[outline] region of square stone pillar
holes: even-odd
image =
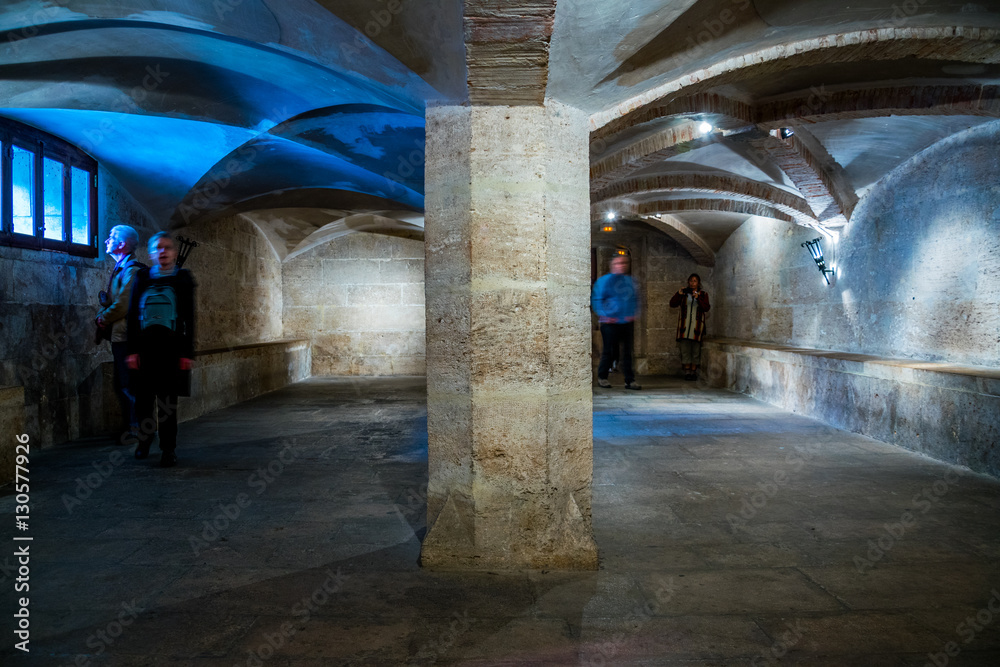
[[[426,291],[429,460],[428,531],[420,556],[423,566],[460,569],[597,569],[597,553],[591,519],[592,449],[592,384],[589,299],[590,279],[589,127],[586,116],[573,108],[552,104],[542,107],[435,107],[427,111],[426,202]]]

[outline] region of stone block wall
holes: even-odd
[[[632,261],[632,275],[639,288],[639,314],[634,343],[635,368],[638,375],[676,374],[680,372],[680,360],[676,342],[677,309],[669,309],[669,300],[685,284],[690,273],[698,273],[711,299],[715,297],[713,289],[713,268],[698,265],[687,251],[669,237],[641,222],[618,222],[613,233],[594,232],[591,243],[597,250],[597,277],[609,273],[609,263],[619,247],[628,248]],[[601,339],[596,314],[592,317],[593,341],[593,363],[596,370],[601,354]],[[710,313],[707,327],[711,334],[714,323]]]
[[[747,221],[726,242],[717,255],[715,335],[727,338],[705,346],[709,363],[702,376],[712,384],[740,391],[833,425],[996,476],[1000,475],[1000,461],[997,457],[1000,363],[1000,191],[995,184],[999,167],[1000,121],[955,135],[922,152],[876,184],[860,202],[838,244],[823,241],[825,255],[839,269],[834,285],[827,287],[803,243],[819,234],[787,223],[758,219]]]
[[[1000,190],[996,186],[996,175],[1000,170],[1000,126],[999,122],[980,126],[943,141],[916,156],[874,186],[855,209],[851,223],[837,245],[824,240],[824,253],[836,263],[839,274],[834,287],[827,287],[802,242],[818,236],[816,232],[790,224],[760,219],[749,220],[726,241],[717,256],[714,334],[739,339],[903,358],[1000,368]]]
[[[98,310],[97,293],[105,288],[114,261],[104,253],[103,243],[111,226],[128,223],[139,231],[141,244],[137,256],[148,264],[145,243],[159,228],[112,175],[102,168],[99,174],[100,255],[94,259],[75,257],[60,253],[0,247],[0,386],[20,386],[24,388],[25,431],[37,446],[48,446],[81,437],[103,434],[116,425],[118,410],[112,387],[110,344],[93,344],[93,320]],[[250,223],[239,217],[185,228],[179,232],[200,242],[188,262],[197,282],[196,349],[229,347],[281,338],[281,264],[261,233]]]
[[[105,391],[102,364],[111,359],[110,345],[95,346],[93,320],[98,310],[97,294],[105,287],[114,261],[103,252],[103,242],[110,228],[118,224],[129,224],[137,228],[143,241],[156,231],[148,215],[103,167],[99,172],[99,256],[93,259],[71,256],[61,253],[0,246],[0,384],[24,387],[25,430],[36,446],[44,446],[102,432],[106,428],[102,401]]]
[[[267,238],[246,218],[238,216],[193,225],[176,233],[196,240],[200,245],[193,249],[185,268],[191,269],[197,284],[196,350],[230,347],[282,339],[282,286],[281,263]]]
[[[312,374],[317,375],[420,375],[425,373],[424,251],[423,241],[369,233],[355,233],[337,238],[285,262],[282,273],[284,338],[309,339],[312,344]]]

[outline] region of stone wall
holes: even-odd
[[[16,438],[25,433],[24,404],[24,395],[23,386],[9,387],[0,386],[0,486],[15,480],[16,472],[15,465],[18,445],[22,443]],[[30,455],[30,448],[33,443],[29,439],[28,443]]]
[[[139,231],[141,243],[137,256],[148,264],[145,243],[158,229],[147,214],[107,171],[101,168],[99,175],[100,255],[94,259],[75,257],[60,253],[0,247],[0,386],[24,386],[25,430],[37,446],[56,444],[81,437],[103,434],[115,426],[118,410],[111,383],[110,346],[93,344],[93,319],[98,311],[97,293],[105,287],[114,261],[104,253],[103,241],[114,224],[130,224]],[[194,273],[197,284],[196,349],[228,347],[274,340],[281,338],[281,264],[261,233],[250,223],[238,217],[184,229],[179,233],[199,241],[187,265]]]
[[[737,230],[717,254],[716,336],[724,336],[705,347],[707,367],[701,376],[711,384],[739,391],[830,424],[994,475],[1000,475],[997,451],[1000,366],[1000,190],[995,185],[1000,162],[996,149],[1000,135],[1000,123],[991,123],[952,137],[919,154],[874,186],[860,202],[838,244],[824,242],[825,253],[839,271],[833,286],[827,286],[802,243],[818,233],[789,224],[753,218]]]
[[[420,375],[425,373],[424,249],[422,241],[368,233],[355,233],[337,238],[285,262],[283,272],[284,337],[312,340],[312,374],[319,375]]]
[[[818,236],[815,232],[789,224],[759,219],[748,221],[731,236],[717,255],[714,334],[727,337],[881,356],[1000,367],[1000,190],[996,186],[996,175],[1000,170],[1000,123],[991,123],[949,138],[915,157],[878,183],[858,204],[846,233],[837,245],[824,241],[824,249],[836,263],[839,273],[835,286],[827,288],[802,242]]]
[[[155,231],[148,215],[105,169],[101,169],[98,176],[100,187],[98,193],[100,255],[94,259],[71,256],[56,252],[0,247],[0,385],[24,386],[25,429],[36,446],[43,446],[101,432],[105,427],[103,400],[106,389],[101,364],[111,358],[110,345],[95,346],[93,342],[93,320],[98,310],[97,295],[106,285],[113,262],[103,251],[103,242],[110,228],[118,224],[129,224],[137,228],[143,241]]]
[[[282,339],[282,277],[281,263],[268,240],[253,223],[239,215],[196,225],[178,231],[177,235],[192,238],[200,244],[193,249],[185,268],[191,269],[197,284],[196,350],[230,347]]]
[[[634,344],[635,368],[638,375],[676,374],[680,372],[680,360],[676,342],[678,310],[669,308],[670,297],[679,289],[685,286],[690,273],[698,273],[711,299],[715,296],[713,290],[713,269],[698,265],[687,251],[669,237],[641,222],[618,222],[613,233],[595,232],[591,243],[596,249],[597,271],[598,277],[609,272],[609,262],[619,247],[627,248],[632,259],[632,274],[639,288],[639,315]],[[596,370],[601,352],[601,339],[596,315],[592,317],[593,331],[593,363]],[[711,334],[713,322],[710,314],[707,326]]]

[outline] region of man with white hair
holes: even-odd
[[[134,253],[139,244],[139,236],[135,229],[126,225],[119,225],[112,228],[105,243],[106,252],[117,261],[108,282],[108,289],[101,293],[101,309],[96,318],[100,333],[110,339],[114,361],[114,387],[120,403],[123,424],[118,441],[125,445],[134,442],[138,432],[135,404],[135,392],[129,387],[129,371],[126,364],[127,350],[127,318],[132,287],[139,270],[146,266],[136,259]]]

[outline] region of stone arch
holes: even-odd
[[[805,199],[776,186],[729,174],[679,173],[635,178],[620,182],[606,188],[593,196],[593,202],[606,208],[613,201],[626,200],[648,194],[673,193],[695,193],[721,196],[731,200],[758,203],[771,207],[800,224],[808,226],[816,224],[816,219]]]

